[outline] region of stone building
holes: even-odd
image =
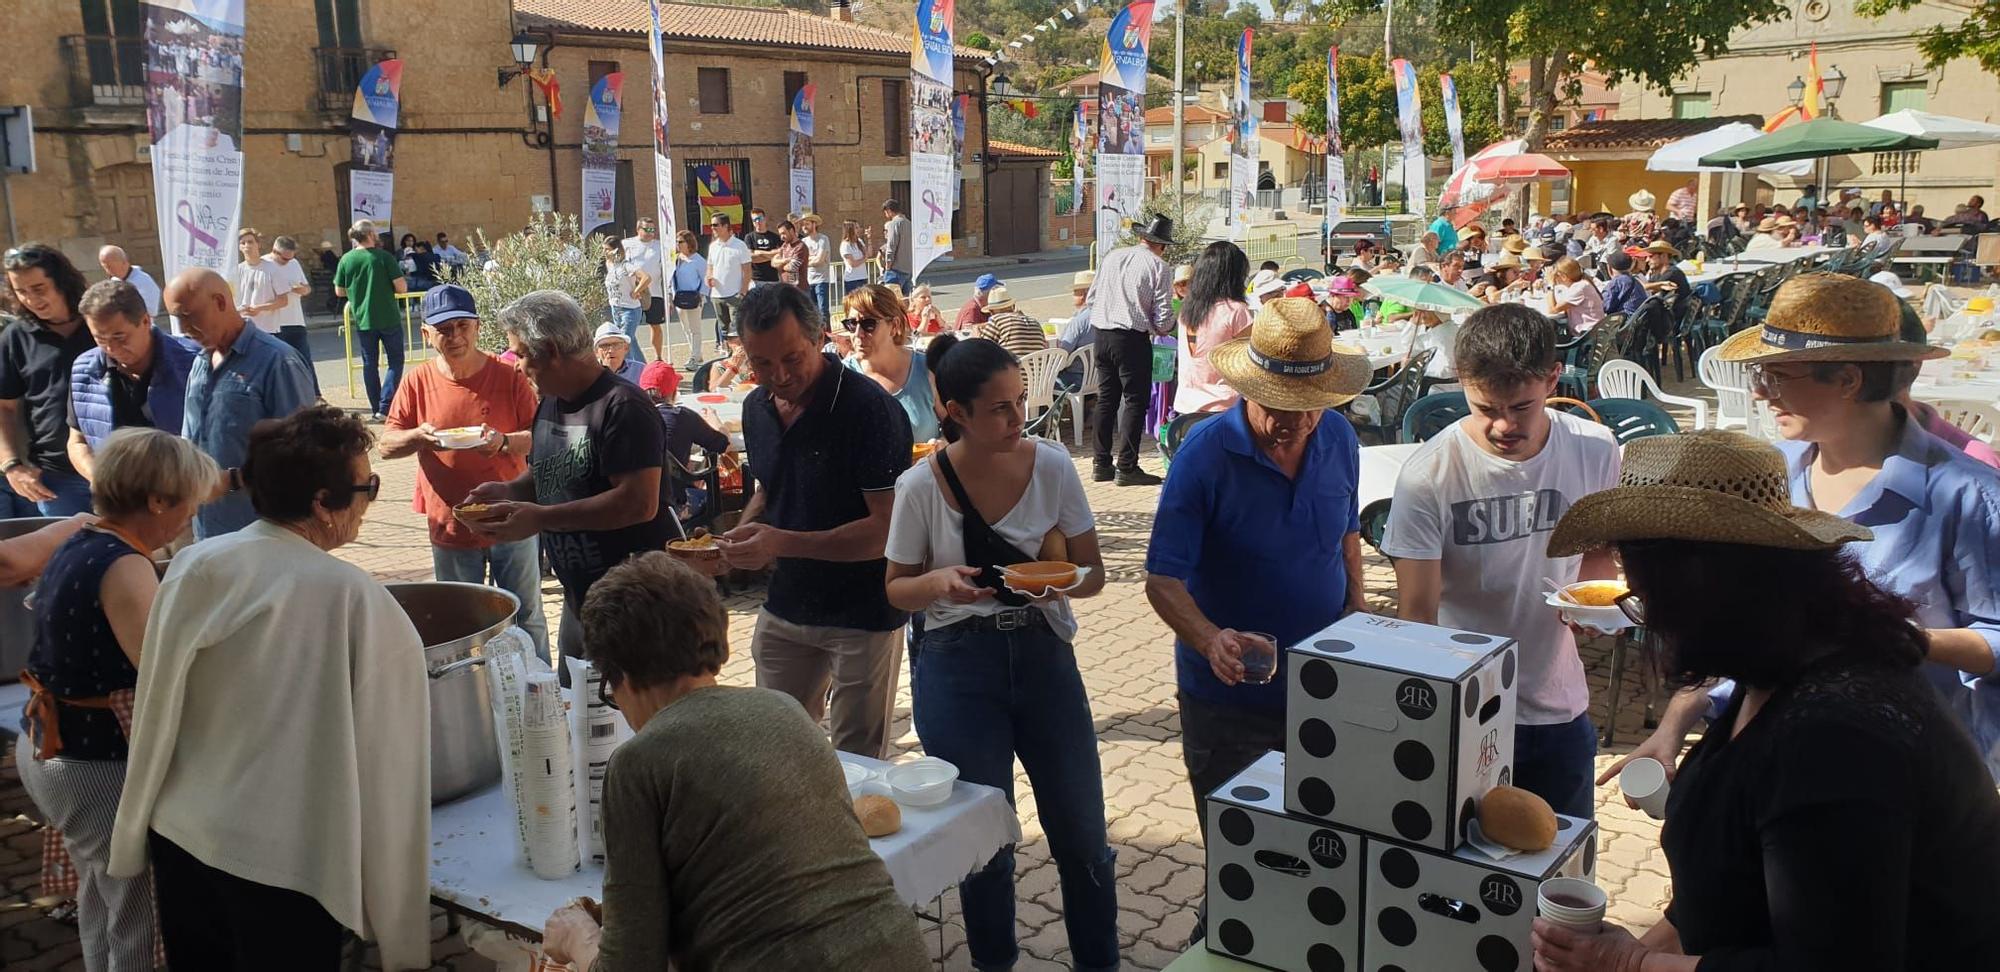
[[[644,103],[650,96],[645,3],[553,0],[250,0],[246,31],[243,225],[297,237],[308,251],[324,239],[339,248],[348,210],[349,116],[355,83],[370,65],[392,56],[404,59],[401,122],[396,145],[394,232],[504,235],[520,228],[537,208],[579,212],[582,118],[591,81],[610,69],[626,71],[628,107],[618,150],[620,223],[653,210],[654,177]],[[706,161],[737,167],[749,203],[782,212],[787,198],[786,105],[796,83],[817,83],[816,207],[830,219],[879,224],[882,200],[908,197],[909,36],[795,11],[672,3],[664,6],[668,84],[680,220],[691,223],[690,168]],[[12,0],[6,18],[16,41],[9,71],[0,72],[0,103],[33,105],[38,172],[9,179],[18,236],[57,242],[88,267],[105,241],[124,245],[143,266],[159,268],[146,128],[138,0]],[[987,169],[981,52],[964,50],[958,63],[957,88],[971,94],[961,209],[953,225],[960,255],[987,253]],[[554,69],[566,110],[551,120],[544,95],[519,74],[509,43],[518,37],[536,42],[535,67]]]

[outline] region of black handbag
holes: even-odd
[[[690,290],[684,291],[675,289],[672,299],[673,307],[680,309],[695,309],[702,306],[703,297],[700,291]]]

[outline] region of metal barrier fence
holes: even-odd
[[[423,296],[423,292],[410,292],[396,295],[403,317],[406,343],[404,357],[406,370],[410,363],[425,360],[429,355],[429,348],[421,332],[421,325],[416,316],[416,309]],[[362,364],[356,354],[351,301],[343,306],[341,330],[348,398],[358,398],[357,380]]]

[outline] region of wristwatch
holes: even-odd
[[[3,463],[0,463],[0,475],[3,475],[18,466],[22,466],[26,464],[22,459],[15,457],[7,460]]]

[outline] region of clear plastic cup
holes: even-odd
[[[1245,668],[1241,683],[1255,685],[1268,684],[1276,674],[1278,645],[1276,638],[1268,633],[1243,631],[1237,634],[1247,643],[1239,659]]]

